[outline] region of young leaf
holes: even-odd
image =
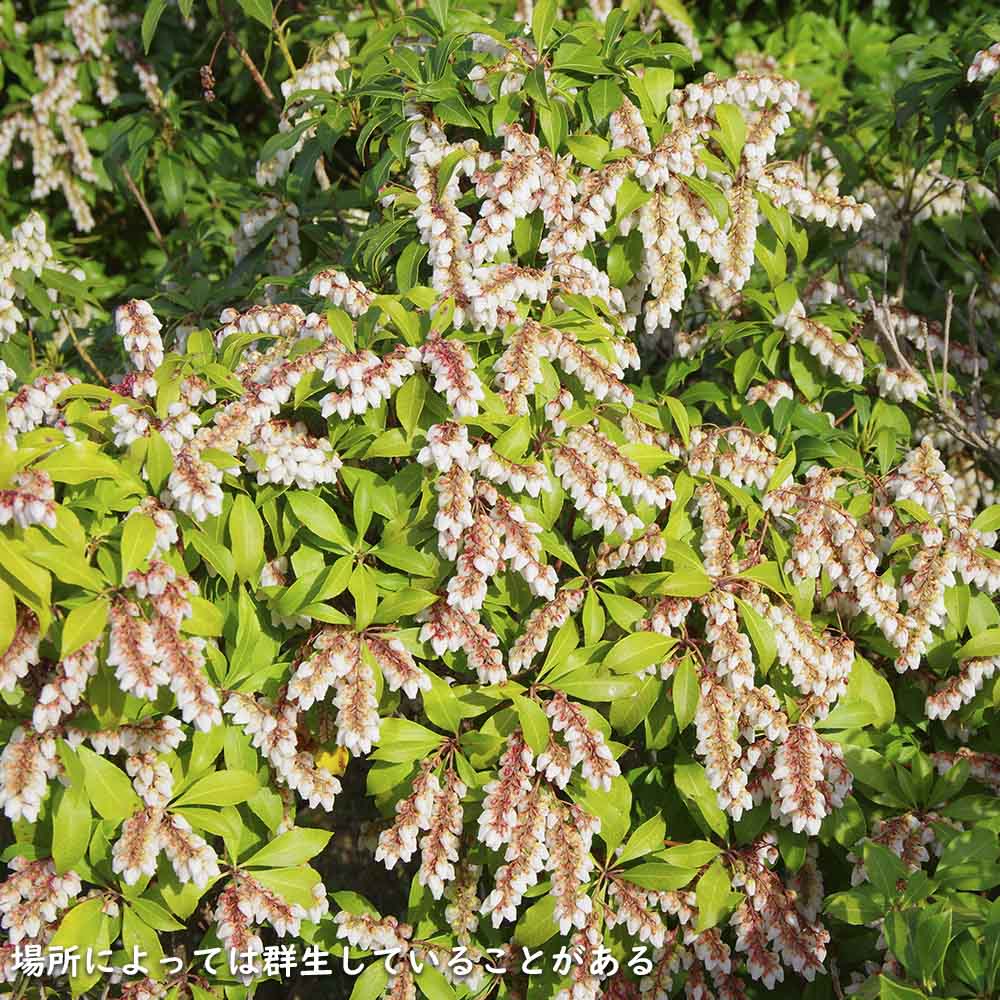
[[[232,552],[237,573],[241,579],[256,584],[261,566],[264,560],[264,527],[262,519],[252,500],[244,494],[239,494],[235,500],[229,517],[228,528]]]
[[[135,513],[125,519],[121,543],[122,579],[123,583],[129,572],[139,568],[148,557],[156,541],[157,531],[155,523],[149,515]]]
[[[686,655],[674,670],[672,694],[675,714],[677,718],[678,727],[682,731],[690,724],[696,713],[700,694],[697,670],[693,659],[690,655]]]
[[[60,657],[64,659],[79,650],[88,643],[96,639],[103,634],[108,621],[110,604],[106,598],[99,598],[86,604],[76,607],[67,615],[63,628],[60,650]]]
[[[548,718],[538,703],[531,699],[521,696],[515,696],[513,700],[519,718],[526,742],[536,754],[542,753],[548,745],[550,727]]]

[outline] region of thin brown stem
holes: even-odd
[[[151,211],[148,204],[128,172],[127,168],[123,168],[122,171],[126,184],[142,210],[151,229],[161,249],[165,249],[165,244],[163,236]]]
[[[219,11],[225,26],[224,32],[228,43],[238,55],[267,101],[280,113],[281,109],[281,104],[277,99],[258,69],[252,58],[239,41],[232,26],[225,8],[220,0]]]
[[[853,415],[856,411],[856,406],[852,405],[848,410],[835,420],[834,427],[839,426]]]
[[[107,378],[96,365],[84,345],[79,341],[71,325],[67,320],[66,327],[67,331],[79,355],[84,362],[104,385],[108,385],[109,382]]]

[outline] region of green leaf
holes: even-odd
[[[532,432],[529,416],[524,416],[513,423],[511,427],[498,437],[492,447],[495,452],[503,457],[516,462],[522,459],[531,441]]]
[[[375,1000],[383,995],[388,984],[389,974],[383,961],[371,961],[355,982],[349,1000]]]
[[[778,831],[779,853],[789,871],[796,872],[801,868],[807,858],[807,838],[804,832],[796,833],[789,827],[781,826]]]
[[[557,7],[556,0],[540,0],[536,3],[532,16],[532,33],[537,51],[542,52],[550,35],[557,16]]]
[[[142,897],[135,899],[130,899],[128,904],[135,912],[138,917],[149,926],[160,931],[167,931],[184,930],[184,925],[180,923],[165,909],[154,901]]]
[[[192,595],[189,599],[192,614],[181,622],[181,631],[187,634],[201,636],[221,636],[223,632],[224,619],[222,611],[215,605],[200,596]]]
[[[419,375],[409,377],[395,396],[395,407],[397,416],[408,436],[412,435],[417,426],[424,407],[429,388],[426,380]]]
[[[292,867],[304,864],[324,849],[332,836],[332,831],[308,828],[296,828],[282,834],[259,850],[249,858],[241,863],[241,867],[251,868],[255,867],[276,868]]]
[[[855,797],[852,795],[847,797],[842,807],[831,814],[824,823],[824,833],[829,831],[837,842],[843,846],[851,848],[867,833],[867,826],[864,814]]]
[[[737,598],[737,602],[740,616],[757,653],[759,667],[762,675],[766,675],[776,658],[777,654],[777,647],[773,628],[767,620],[749,604],[741,599]]]
[[[437,169],[437,194],[439,198],[443,196],[454,173],[461,162],[470,155],[464,148],[458,148],[443,158]]]
[[[542,753],[548,745],[549,737],[549,720],[545,713],[536,701],[516,694],[513,699],[514,704],[526,742],[536,754]]]
[[[226,726],[214,726],[206,732],[197,731],[191,742],[191,756],[189,760],[185,777],[191,779],[198,778],[208,770],[222,751],[222,745],[225,741],[226,735]]]
[[[1000,504],[992,504],[979,513],[972,523],[971,527],[981,532],[987,533],[1000,530]]]
[[[599,123],[621,107],[624,100],[624,94],[616,83],[608,79],[601,79],[588,88],[588,99],[595,121]]]
[[[332,565],[325,566],[315,572],[308,572],[289,587],[275,601],[275,608],[279,613],[288,615],[297,613],[305,608],[330,599],[339,595],[347,588],[353,572],[353,559],[350,555],[338,558]]]
[[[80,746],[76,751],[84,769],[86,788],[91,804],[101,817],[116,824],[121,822],[141,807],[141,803],[125,773],[109,761],[84,746]]]
[[[618,699],[632,697],[641,686],[641,679],[632,676],[624,677],[596,677],[592,675],[592,668],[576,670],[551,682],[551,686],[573,697],[586,701],[599,702],[614,701]]]
[[[618,847],[629,829],[632,799],[631,789],[624,776],[613,777],[611,790],[607,791],[582,783],[578,790],[571,790],[572,797],[586,812],[600,820],[601,828],[599,835],[608,847],[609,852]]]
[[[185,166],[183,161],[176,155],[169,153],[163,153],[157,163],[157,179],[163,195],[168,214],[174,216],[178,214],[184,206],[185,182]]]
[[[146,8],[141,25],[141,36],[144,52],[148,53],[160,19],[167,5],[166,0],[148,0]]]
[[[616,859],[616,864],[623,864],[658,850],[662,847],[666,831],[666,825],[662,815],[657,814],[642,824],[633,832],[624,846],[621,853]]]
[[[775,562],[765,561],[737,574],[741,578],[753,580],[762,584],[779,593],[785,593],[785,587],[781,577],[779,568]]]
[[[75,608],[67,615],[63,628],[60,650],[60,657],[64,659],[79,650],[87,644],[101,636],[108,622],[110,604],[106,598],[99,598],[93,601]]]
[[[943,962],[952,938],[952,911],[948,907],[940,910],[921,913],[916,932],[916,953],[922,976],[928,982],[934,980]]]
[[[449,0],[428,0],[428,6],[439,25],[444,30],[447,26],[448,22]]]
[[[700,687],[697,670],[692,656],[688,653],[674,670],[672,695],[675,714],[679,728],[682,732],[694,718],[699,703]]]
[[[17,625],[17,617],[16,604],[12,590],[4,581],[0,579],[0,656],[8,649],[13,639]]]
[[[613,621],[624,631],[628,632],[632,629],[636,622],[644,618],[647,613],[646,609],[639,603],[629,598],[606,592],[601,592],[601,599]],[[598,639],[603,635],[602,631],[594,641]]]
[[[699,880],[696,889],[696,903],[698,911],[696,930],[703,931],[715,926],[731,911],[742,897],[740,893],[733,892],[731,888],[731,876],[721,859],[716,859]]]
[[[893,979],[883,973],[879,978],[879,1000],[927,1000],[927,995],[919,989],[908,986]]]
[[[444,737],[415,722],[406,719],[394,718],[382,719],[378,742],[378,749],[372,754],[372,758],[393,762],[410,762],[423,758],[439,747]]]
[[[680,400],[672,396],[665,396],[662,401],[667,407],[676,428],[685,446],[688,446],[690,438],[690,419],[685,406]]]
[[[89,948],[96,955],[97,951],[107,944],[108,924],[102,914],[103,898],[96,896],[76,905],[63,916],[56,932],[48,943],[49,950],[74,948],[82,956]],[[101,975],[95,961],[92,973],[87,973],[82,960],[77,967],[77,974],[70,979],[71,992],[77,997],[96,983]]]
[[[376,613],[373,619],[374,624],[398,623],[402,618],[411,616],[431,605],[437,600],[437,596],[429,591],[412,588],[404,588],[388,595],[378,604]]]
[[[252,500],[246,494],[239,494],[233,504],[228,523],[228,529],[232,553],[237,573],[242,580],[257,582],[265,554],[264,547],[265,534],[263,521]]]
[[[965,660],[1000,656],[1000,628],[991,628],[974,635],[961,647],[955,655],[956,660]]]
[[[304,865],[300,866],[255,871],[252,876],[263,885],[275,892],[290,904],[296,904],[309,910],[316,902],[312,895],[313,887],[321,882],[321,877],[313,868]]]
[[[728,216],[729,204],[723,192],[713,184],[693,176],[685,176],[680,178],[682,182],[705,202],[720,225],[724,224]]]
[[[353,505],[353,514],[355,534],[359,544],[363,539],[370,525],[374,510],[373,503],[374,499],[373,495],[374,487],[370,479],[360,478],[354,486]]]
[[[429,1000],[455,1000],[457,995],[455,990],[445,978],[442,972],[434,964],[428,963],[423,966],[421,971],[414,976],[415,983],[419,989],[421,995]]]
[[[340,342],[351,352],[356,350],[354,326],[352,319],[345,311],[339,308],[334,307],[327,310],[326,315],[328,326]]]
[[[667,574],[665,579],[657,586],[655,592],[666,596],[683,597],[700,597],[710,592],[714,587],[714,583],[708,575],[702,571],[691,568],[687,568]]]
[[[641,688],[631,696],[612,703],[610,713],[610,721],[615,730],[624,736],[629,734],[648,718],[662,691],[663,683],[656,675],[644,678]]]
[[[606,621],[600,601],[595,590],[591,587],[588,591],[583,603],[582,614],[582,622],[584,629],[584,641],[587,646],[599,641],[603,637]]]
[[[335,511],[324,501],[314,494],[297,491],[286,494],[288,501],[295,516],[302,524],[320,538],[340,546],[346,551],[351,549],[351,543]]]
[[[47,571],[22,557],[21,553],[25,551],[23,543],[14,542],[0,535],[0,575],[14,594],[37,614],[41,632],[44,636],[51,623],[51,576]]]
[[[273,10],[270,0],[238,0],[240,6],[244,13],[265,26],[270,29],[272,25],[273,15]]]
[[[888,901],[878,893],[874,886],[863,885],[854,889],[833,894],[825,900],[824,911],[833,917],[853,926],[860,926],[869,924],[883,917],[888,907]]]
[[[1000,852],[1000,845],[995,831],[979,826],[950,836],[941,855],[934,878],[948,888],[972,891],[991,889],[1000,883],[1000,871],[995,863]]]
[[[558,925],[554,917],[556,898],[550,893],[528,908],[519,919],[514,932],[514,941],[525,947],[538,948],[558,932]]]
[[[674,767],[674,781],[678,791],[688,804],[697,810],[694,818],[700,818],[707,825],[709,829],[721,837],[726,837],[728,833],[728,821],[726,815],[719,807],[716,794],[709,784],[704,768],[697,762],[679,759]]]
[[[551,101],[548,106],[537,106],[538,120],[548,148],[554,153],[558,152],[564,143],[569,129],[567,112],[561,101]]]
[[[620,640],[612,647],[605,660],[605,665],[608,669],[617,673],[636,673],[650,666],[663,662],[669,652],[676,644],[676,639],[651,631],[634,632]]]
[[[647,862],[621,872],[622,878],[638,886],[656,891],[668,891],[684,888],[697,876],[697,868],[684,868],[661,862]]]
[[[599,56],[586,45],[563,43],[556,50],[554,62],[555,68],[569,72],[575,72],[584,75],[606,75],[610,73]]]
[[[417,240],[409,243],[397,260],[395,268],[397,288],[401,293],[409,291],[418,284],[420,265],[427,254],[427,248]],[[442,120],[465,126],[472,126],[476,124],[459,100],[441,102],[435,106],[435,111]],[[404,385],[404,390],[414,381],[420,382],[424,381],[418,376],[411,376]],[[453,114],[450,109],[455,109]]]
[[[260,785],[256,773],[248,771],[228,770],[212,772],[199,779],[176,800],[172,803],[172,807],[203,805],[221,806],[234,805],[244,802],[258,791]]]
[[[566,147],[578,161],[594,170],[599,170],[611,147],[607,139],[603,139],[598,135],[571,135],[566,138]]]
[[[144,470],[145,475],[153,492],[158,493],[163,489],[173,468],[173,455],[168,444],[159,432],[151,429],[148,439]]]
[[[97,479],[122,479],[123,467],[108,456],[98,451],[94,442],[70,444],[63,446],[40,462],[35,467],[48,473],[54,482],[78,485]]]
[[[149,556],[156,541],[157,531],[155,523],[150,516],[143,514],[133,514],[124,521],[121,545],[122,577],[123,583],[128,573],[139,568]]]
[[[379,560],[394,568],[413,575],[423,577],[432,577],[437,574],[439,567],[439,561],[433,552],[423,551],[412,546],[400,544],[383,544],[372,550]]]
[[[713,137],[717,138],[727,157],[735,168],[739,167],[742,150],[746,140],[747,128],[743,114],[739,108],[732,104],[720,103],[715,105],[713,112],[720,128],[712,132]]]
[[[857,656],[854,663],[848,688],[833,710],[823,719],[816,722],[816,728],[823,730],[859,728],[870,725],[883,726],[890,724],[895,717],[895,704],[891,686],[864,658]]]
[[[462,707],[451,686],[435,675],[429,674],[431,681],[431,686],[430,690],[422,692],[422,701],[428,720],[440,729],[453,733],[457,733],[463,718]]]
[[[783,485],[788,478],[793,475],[797,461],[797,457],[794,446],[789,453],[780,460],[768,482],[766,490],[770,491]]]
[[[143,955],[142,963],[154,980],[162,979],[167,972],[163,963],[164,952],[156,930],[145,922],[142,917],[127,903],[123,910],[122,933],[122,943],[126,953],[130,958],[134,954]]]
[[[63,874],[85,857],[90,838],[92,813],[84,784],[74,784],[64,790],[55,812],[52,828],[52,856],[58,872]]]
[[[376,578],[374,571],[368,566],[364,564],[358,564],[354,570],[349,583],[348,588],[355,600],[355,626],[360,631],[367,627],[373,620],[376,609],[378,597]]]
[[[897,883],[907,878],[908,870],[902,860],[895,854],[883,846],[872,841],[867,841],[863,848],[863,854],[865,869],[872,884],[877,890],[890,899],[898,894]]]
[[[678,867],[699,868],[713,861],[721,852],[721,848],[707,841],[699,841],[698,840],[666,849],[658,856],[668,863]]]

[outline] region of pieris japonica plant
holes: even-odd
[[[0,990],[14,997],[98,995],[131,1000],[322,996],[591,1000],[625,998],[991,996],[998,985],[1000,774],[995,707],[1000,656],[1000,513],[949,473],[939,438],[955,424],[953,398],[990,410],[989,345],[953,326],[951,298],[939,317],[907,309],[860,258],[878,206],[843,190],[834,152],[807,127],[815,102],[773,61],[751,55],[707,73],[695,24],[679,4],[560,7],[548,0],[497,11],[439,3],[343,15],[280,89],[287,102],[254,172],[261,192],[232,233],[236,257],[265,263],[260,292],[194,324],[176,289],[104,303],[124,369],[87,382],[67,372],[5,369],[0,437],[0,805],[10,837],[0,889]],[[329,191],[337,136],[356,134],[366,168],[353,193],[349,253],[304,268],[293,179]],[[0,249],[9,334],[20,332],[20,300],[56,268],[42,221],[31,216]],[[993,63],[977,54],[965,85],[980,85]],[[985,175],[976,210],[995,203]]]

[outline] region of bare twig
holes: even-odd
[[[947,389],[948,348],[953,310],[953,296],[949,294],[943,334],[945,347],[943,367],[939,381],[935,366],[926,322],[922,321],[921,330],[927,365],[931,376],[929,389],[936,404],[936,417],[940,425],[955,438],[967,447],[980,452],[991,464],[1000,468],[1000,446],[989,438],[983,425],[977,420],[975,426],[970,426],[968,420],[956,407]],[[877,306],[869,290],[868,305],[877,331],[891,350],[901,368],[910,372],[917,371],[901,351],[895,331],[888,302],[885,298],[881,307]],[[977,358],[975,363],[978,378],[978,347],[974,339],[972,345]]]
[[[967,303],[968,319],[968,326],[973,356],[973,374],[972,397],[976,415],[977,430],[981,433],[985,433],[985,421],[983,415],[981,391],[981,381],[980,358],[977,329],[975,317],[975,304],[978,291],[978,284],[974,284]]]
[[[104,385],[108,385],[109,381],[97,366],[91,357],[84,345],[78,340],[71,324],[67,320],[66,325],[66,329],[79,355],[84,362]]]
[[[924,343],[925,353],[929,370],[931,374],[931,385],[932,391],[940,407],[943,409],[946,402],[943,396],[943,391],[938,382],[933,360],[933,355],[931,350],[929,333],[926,321],[921,318],[920,325],[921,333]],[[942,372],[942,385],[946,380],[946,373]]]
[[[126,184],[142,210],[151,229],[161,249],[165,249],[164,239],[148,204],[131,177],[127,168],[123,167],[122,171]]]
[[[219,11],[225,26],[224,32],[228,43],[238,55],[267,101],[280,113],[282,106],[259,71],[251,56],[239,41],[232,27],[228,14],[220,0]]]

